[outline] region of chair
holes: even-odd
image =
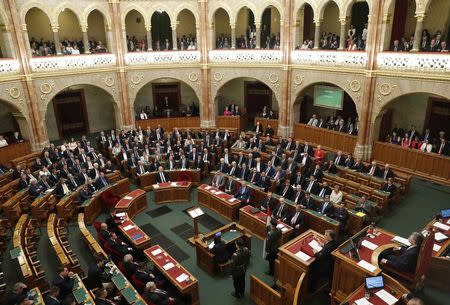
[[[414,273],[404,272],[393,268],[388,265],[382,265],[383,269],[395,277],[407,287],[412,290],[419,290],[423,287],[425,280],[425,275],[428,269],[432,256],[434,241],[434,232],[428,232],[423,241],[421,247],[419,251],[416,268]]]
[[[136,289],[141,292],[145,290],[145,283],[144,283],[138,279],[137,278],[135,274],[134,273],[131,277],[132,280],[135,285]]]
[[[123,256],[123,255],[115,250],[116,249],[111,248],[108,242],[105,242],[104,244],[104,248],[107,253],[111,255],[114,262],[118,262],[122,260]]]
[[[116,204],[116,203],[121,199],[116,196],[113,195],[110,191],[106,191],[101,194],[101,198],[103,203],[106,208],[114,208]]]

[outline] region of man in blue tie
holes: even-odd
[[[330,201],[330,196],[328,195],[326,195],[324,201],[321,206],[319,210],[319,214],[320,213],[329,217],[330,217],[333,215],[334,209],[333,205]]]
[[[248,203],[250,198],[250,190],[245,181],[242,181],[241,183],[241,187],[238,191],[234,196],[236,198],[240,200],[245,203]]]

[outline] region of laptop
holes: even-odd
[[[450,216],[450,208],[446,208],[448,209],[441,209],[441,217],[444,218],[449,218]]]
[[[367,290],[380,289],[384,288],[384,283],[383,276],[374,276],[372,277],[366,277],[365,280],[365,286]]]

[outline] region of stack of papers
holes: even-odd
[[[439,222],[435,222],[433,225],[433,226],[443,230],[446,231],[450,230],[450,226]]]
[[[408,239],[398,236],[396,236],[392,239],[395,243],[396,242],[409,247],[410,245],[411,247],[411,243],[408,240]]]
[[[158,248],[158,249],[155,250],[151,252],[152,256],[156,256],[160,254],[161,252],[162,254],[162,250]]]
[[[124,199],[129,200],[133,199],[133,197],[129,196],[125,196]]]
[[[171,262],[168,263],[163,266],[163,269],[167,271],[168,270],[174,267],[175,265]]]
[[[322,249],[322,248],[318,242],[314,239],[313,240],[309,242],[309,246],[315,250],[316,252],[320,252]]]
[[[307,254],[301,251],[298,252],[294,255],[296,256],[303,261],[307,262],[307,261],[312,258]]]
[[[379,247],[378,246],[378,245],[375,244],[369,241],[365,240],[363,240],[361,244],[363,246],[367,248],[368,248],[373,251],[374,250]]]
[[[235,198],[230,198],[228,201],[232,203],[238,199]]]
[[[363,260],[360,260],[358,263],[359,266],[371,272],[374,272],[377,268],[377,267]]]
[[[182,274],[175,279],[180,283],[184,282],[185,280],[189,278],[190,277],[186,274],[184,273]]]
[[[438,252],[441,248],[441,246],[436,244],[434,244],[433,247],[433,251]]]
[[[159,188],[159,184],[153,184],[153,188]]]
[[[116,213],[116,216],[119,217],[125,217],[125,212],[120,212],[122,213]]]
[[[133,228],[134,228],[134,226],[130,224],[131,225],[128,225],[123,228],[125,230],[123,231],[128,231]]]
[[[375,293],[375,294],[381,299],[389,305],[395,304],[398,300],[398,299],[388,292],[386,290],[382,289]]]
[[[209,190],[213,187],[210,186],[207,186],[206,185],[205,190]]]
[[[363,298],[360,299],[355,301],[355,304],[360,305],[374,305],[367,300],[368,299]]]
[[[280,223],[276,226],[276,227],[280,229],[284,227],[284,224]]]
[[[435,240],[439,242],[440,242],[448,238],[445,234],[443,234],[440,232],[436,232],[435,235]]]
[[[195,218],[204,214],[204,213],[200,208],[197,208],[193,209],[188,211],[188,212],[191,218]]]
[[[170,186],[177,186],[177,182],[172,182],[171,181]]]
[[[282,230],[280,231],[284,232],[288,231],[288,228],[284,227],[280,229]]]

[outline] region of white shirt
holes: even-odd
[[[333,190],[330,195],[330,200],[331,202],[336,203],[336,204],[341,202],[343,198],[343,193],[341,191],[337,192],[337,193]]]
[[[148,117],[146,113],[140,113],[140,119],[144,120],[142,119],[148,119]]]

